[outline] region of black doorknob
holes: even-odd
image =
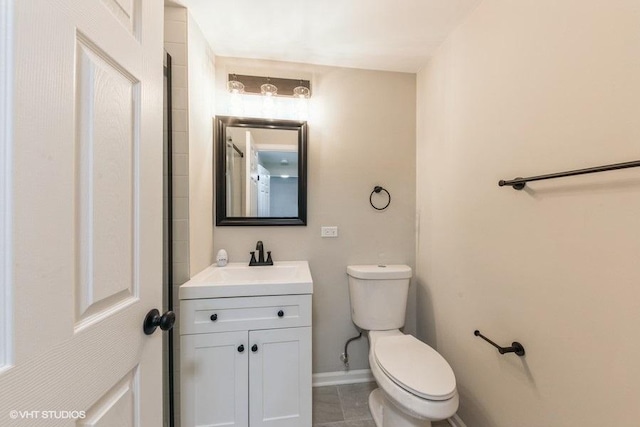
[[[284,316],[284,312],[283,310],[279,310],[277,314],[279,316],[277,317],[282,317]]]
[[[244,345],[240,344],[242,345],[238,346],[237,351],[240,353],[244,352]]]
[[[150,335],[155,332],[156,328],[160,327],[161,330],[166,331],[172,329],[175,323],[176,317],[174,312],[168,311],[161,315],[157,309],[151,309],[147,314],[144,320],[143,326],[143,330],[146,335]]]
[[[210,320],[214,322],[217,320],[218,316],[215,312],[214,315],[213,313],[210,317]]]
[[[258,347],[257,344],[254,344],[251,348],[252,352],[256,353],[258,351]]]

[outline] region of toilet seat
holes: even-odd
[[[431,347],[410,335],[395,335],[381,337],[376,340],[373,350],[376,363],[380,368],[392,381],[405,390],[421,398],[434,401],[442,401],[450,399],[456,395],[456,383],[454,374],[450,366],[442,356]]]

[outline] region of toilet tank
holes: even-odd
[[[399,329],[404,325],[409,284],[412,273],[411,267],[404,265],[353,265],[347,267],[351,308],[352,321],[360,328],[366,330],[384,330]]]

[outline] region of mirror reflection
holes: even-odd
[[[305,121],[260,119],[217,116],[215,120],[216,164],[216,225],[306,225],[306,168],[307,126]]]
[[[298,217],[298,134],[297,130],[279,129],[271,129],[229,126],[226,130],[226,208],[228,216],[239,217]]]

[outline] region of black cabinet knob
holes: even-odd
[[[252,352],[256,353],[258,351],[258,347],[257,344],[254,344],[251,348]]]
[[[278,316],[278,317],[282,318],[284,316],[284,312],[283,310],[279,310],[277,314]]]
[[[214,313],[214,314],[211,315],[210,318],[211,321],[214,322],[217,320],[218,316],[218,315]]]
[[[244,352],[244,345],[240,345],[239,347],[238,345],[237,351],[240,353]]]

